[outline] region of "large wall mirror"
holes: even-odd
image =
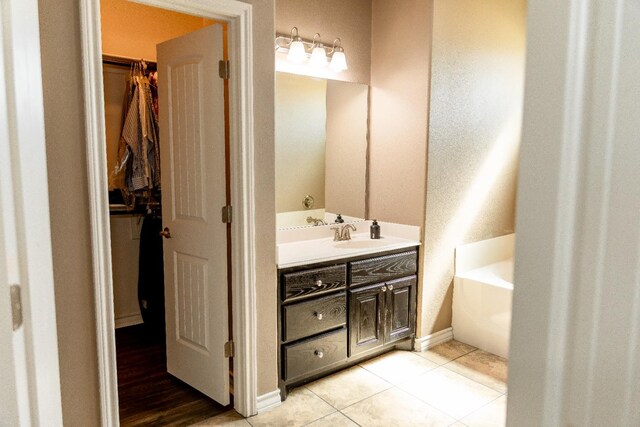
[[[276,196],[277,227],[281,228],[319,224],[318,219],[332,223],[339,212],[347,220],[365,218],[367,137],[368,133],[368,85],[322,79],[280,72],[276,72],[275,116]]]

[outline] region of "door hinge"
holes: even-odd
[[[232,221],[232,206],[227,205],[222,207],[222,222],[225,223],[231,223]]]
[[[220,60],[219,63],[219,74],[220,78],[225,79],[229,79],[230,77],[230,65],[229,60]]]
[[[235,355],[235,346],[233,341],[227,341],[224,346],[224,356],[228,358],[229,357],[234,357]]]
[[[11,303],[12,311],[12,317],[13,331],[15,331],[22,325],[23,321],[23,316],[21,298],[21,289],[20,285],[11,285],[10,290]]]

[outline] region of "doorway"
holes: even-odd
[[[120,422],[124,425],[176,422],[194,423],[219,413],[231,402],[230,363],[224,347],[232,334],[229,318],[230,246],[229,224],[221,222],[216,210],[229,205],[229,175],[228,112],[226,75],[218,76],[218,62],[226,59],[227,24],[120,0],[101,0],[105,101],[106,146],[109,183],[113,277],[114,315],[117,329],[116,336]]]
[[[234,327],[232,344],[225,343],[214,351],[231,353],[234,357],[228,360],[233,372],[234,407],[242,414],[249,415],[255,413],[256,402],[255,371],[255,317],[246,313],[255,313],[255,301],[253,227],[253,175],[248,172],[253,170],[253,153],[252,112],[250,106],[251,84],[252,78],[250,41],[251,37],[251,6],[238,1],[210,2],[177,1],[167,2],[156,0],[143,2],[177,12],[185,12],[197,20],[212,19],[225,23],[229,30],[229,59],[236,66],[231,69],[228,88],[229,110],[229,161],[234,174],[230,176],[229,188],[225,188],[225,195],[234,207],[238,220],[225,227],[225,234],[230,234],[236,243],[229,251],[236,262],[230,263],[229,272],[235,279],[229,292],[233,305],[227,317]],[[101,377],[102,419],[104,425],[117,425],[116,359],[111,279],[108,217],[99,210],[93,214],[94,250],[93,258],[96,269],[96,306],[98,314],[98,344]],[[89,166],[90,194],[95,206],[106,209],[108,205],[105,191],[107,174],[104,149],[104,118],[101,73],[95,72],[98,64],[102,65],[102,50],[94,37],[100,33],[100,20],[99,1],[88,1],[83,12],[85,61],[85,90],[92,102],[87,105],[88,148],[91,160]],[[183,361],[176,366],[192,366]],[[219,212],[210,212],[219,219]]]

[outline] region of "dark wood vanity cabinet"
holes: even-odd
[[[416,302],[417,280],[416,276],[399,279],[386,283],[385,317],[385,344],[391,343],[413,335],[415,334],[416,312]]]
[[[349,313],[350,323],[349,333],[350,339],[350,355],[356,355],[379,347],[384,344],[384,315],[385,295],[382,290],[385,284],[379,284],[349,291],[350,309]]]
[[[372,256],[364,256],[327,263],[309,265],[279,270],[279,371],[281,395],[285,398],[289,387],[306,383],[397,347],[410,349],[415,332],[417,275],[417,248],[409,248]]]
[[[350,321],[349,325],[350,345],[350,355],[356,355],[394,342],[413,335],[415,330],[416,275],[392,281],[350,290]]]

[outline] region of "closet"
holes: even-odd
[[[201,264],[209,255],[200,256],[183,245],[189,227],[175,222],[176,217],[206,223],[212,222],[206,215],[215,209],[197,203],[198,191],[206,201],[213,200],[206,185],[197,186],[211,178],[210,168],[222,173],[216,193],[224,198],[228,165],[228,144],[224,130],[224,113],[218,114],[221,133],[199,137],[197,130],[207,133],[207,125],[198,124],[198,111],[193,105],[186,109],[182,97],[202,106],[201,115],[225,110],[224,92],[219,91],[219,107],[209,108],[209,101],[198,101],[203,79],[194,77],[199,70],[208,70],[207,78],[218,78],[207,67],[178,58],[173,64],[177,77],[163,83],[173,88],[172,97],[159,100],[158,91],[164,76],[157,62],[157,45],[177,58],[184,44],[195,38],[210,37],[202,32],[207,28],[216,27],[222,56],[225,27],[210,20],[133,3],[126,0],[101,0],[105,125],[110,211],[113,293],[120,415],[121,425],[184,423],[197,422],[222,412],[226,408],[207,397],[217,394],[208,391],[211,385],[197,383],[200,376],[211,376],[201,370],[191,355],[175,354],[183,351],[176,342],[185,342],[193,348],[211,340],[202,332],[213,328],[198,324],[194,319],[208,319],[207,313],[222,313],[227,317],[227,297],[222,310],[206,308],[197,298],[207,287],[206,271],[219,269],[217,282],[223,281],[226,289],[228,258],[224,258],[224,272],[217,267],[222,263]],[[161,147],[160,137],[163,133],[159,112],[163,107],[182,116],[164,122],[186,130],[184,134],[172,139],[171,145]],[[169,332],[165,338],[165,295],[164,272],[167,268],[183,276],[175,284],[186,297],[171,293],[167,299]],[[216,251],[227,255],[227,244],[221,232],[205,229],[201,234],[211,237],[219,246]],[[214,391],[223,396],[219,401],[229,403],[229,362],[224,365],[227,377],[223,385],[215,384]],[[163,173],[176,185],[163,190]],[[171,205],[172,218],[161,218],[168,211],[164,195]],[[171,239],[167,224],[178,231],[178,238]],[[191,305],[191,313],[172,312]],[[187,326],[176,323],[175,316],[185,318]],[[192,74],[191,80],[178,72],[181,68]],[[203,146],[205,138],[218,146]],[[231,335],[225,326],[220,337]],[[173,351],[167,368],[167,351]],[[218,166],[211,168],[213,155]],[[168,162],[170,152],[177,156]],[[166,267],[167,253],[171,259]]]
[[[159,234],[162,229],[158,113],[157,78],[156,63],[104,55],[103,59],[109,194],[112,234],[113,275],[114,279],[114,302],[116,327],[124,327],[144,323],[146,332],[161,337],[164,332],[164,309],[162,240]]]

